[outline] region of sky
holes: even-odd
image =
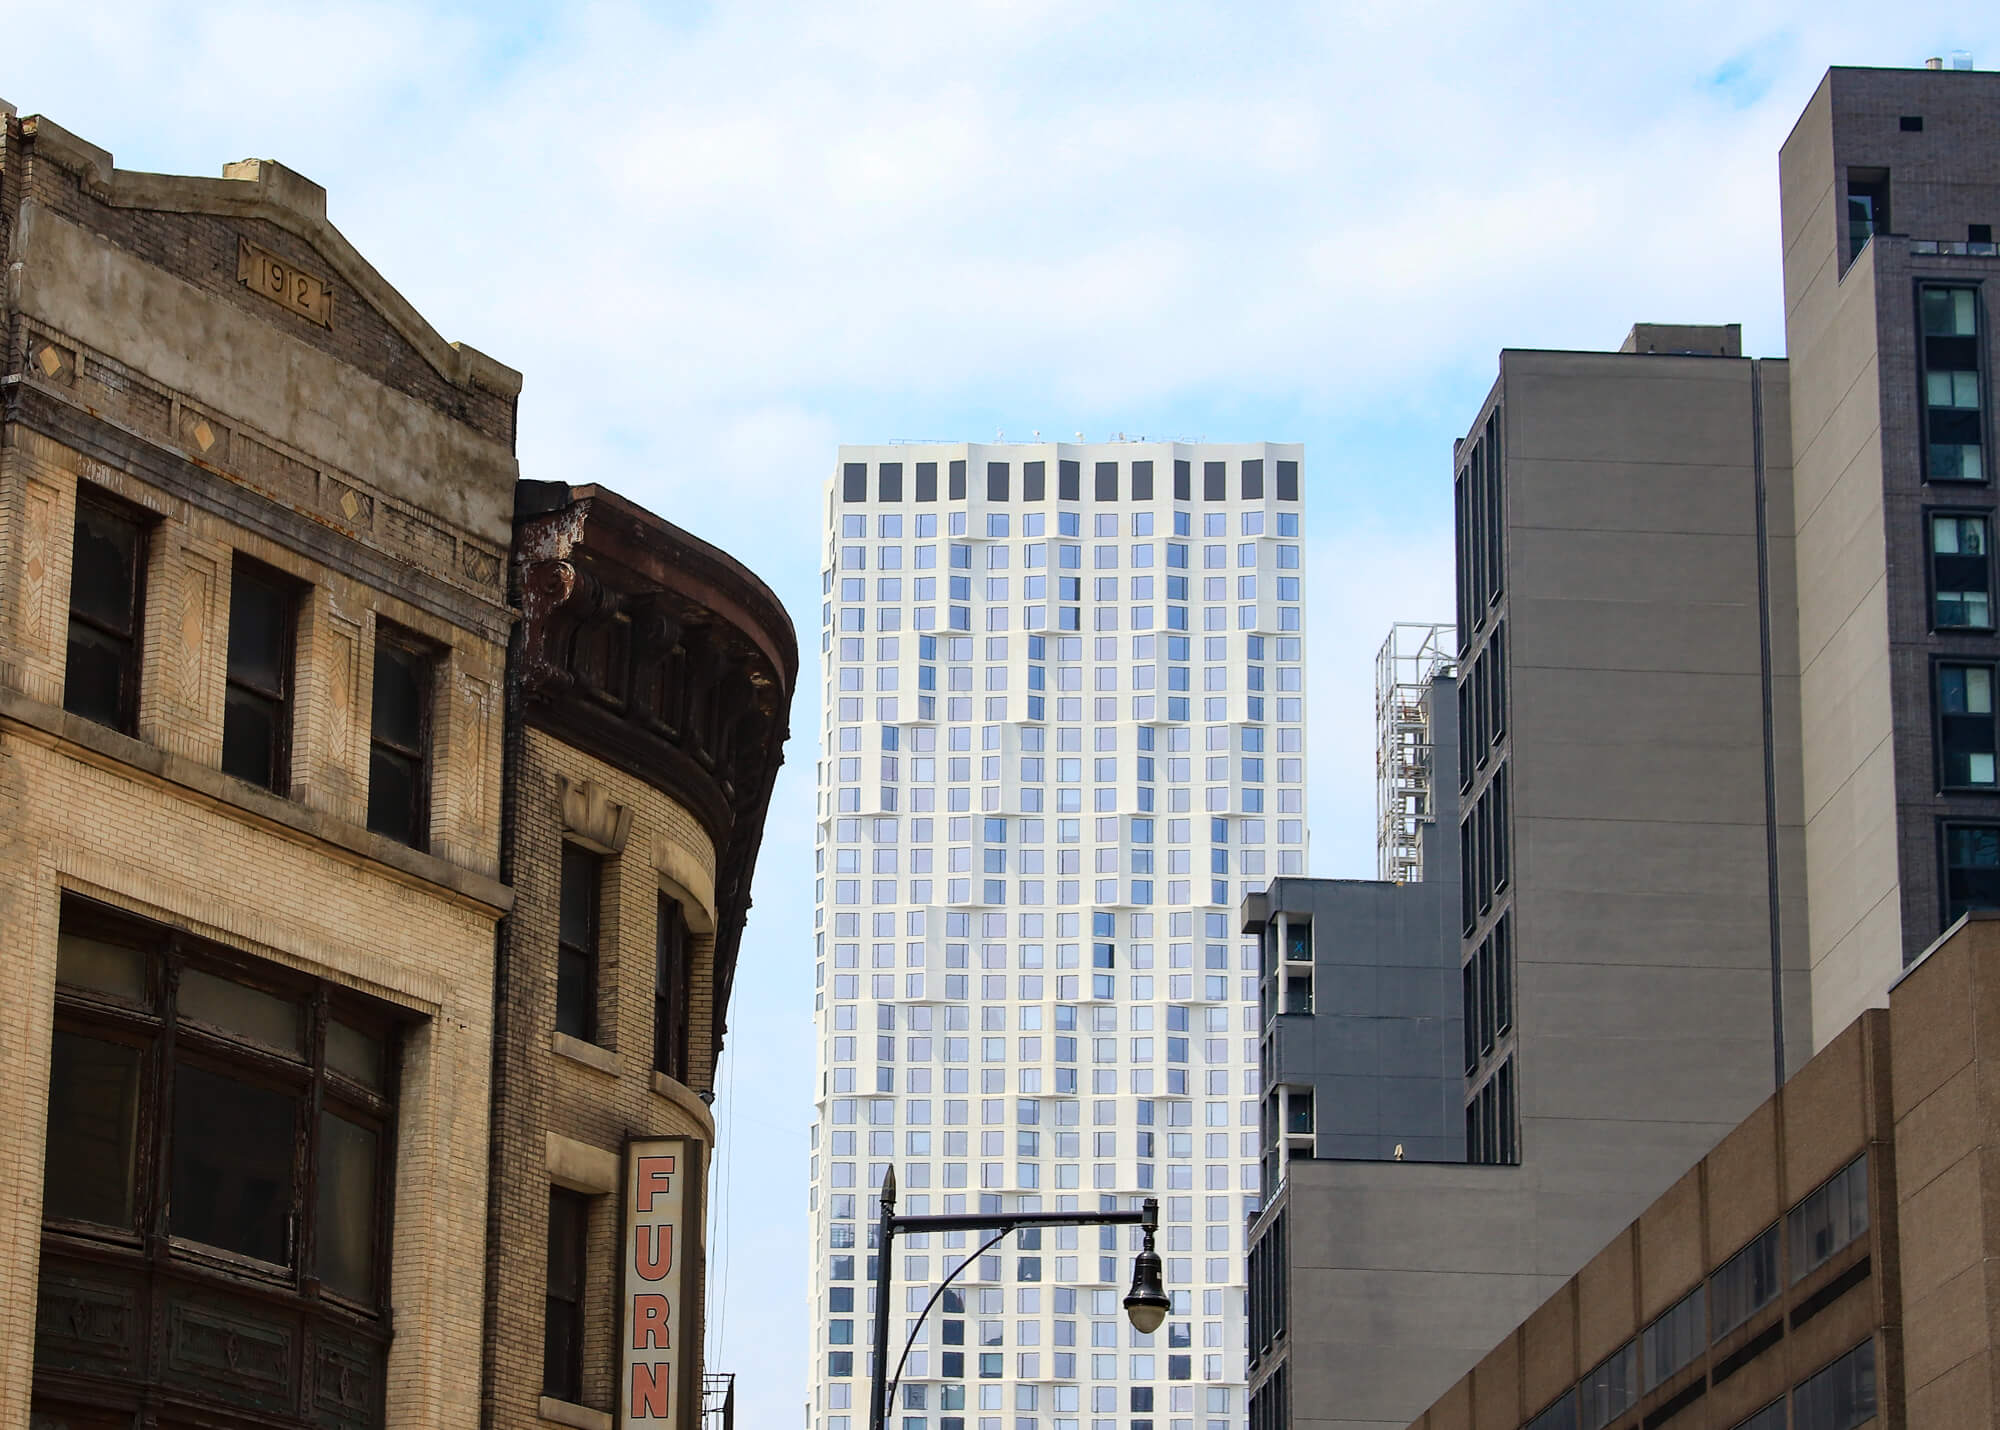
[[[806,1381],[806,1139],[812,1090],[811,883],[819,496],[841,442],[1119,434],[1306,443],[1311,867],[1321,876],[1373,876],[1372,658],[1391,622],[1451,619],[1450,450],[1493,381],[1500,347],[1614,349],[1633,321],[1741,322],[1746,353],[1783,355],[1775,172],[1777,149],[1829,64],[1912,66],[1959,49],[2000,65],[2000,8],[1742,0],[1590,5],[1417,0],[1217,5],[1038,0],[717,5],[103,0],[9,13],[0,96],[113,152],[119,167],[207,175],[244,156],[277,159],[327,187],[329,217],[440,332],[524,371],[518,452],[525,477],[606,484],[735,554],[771,584],[793,612],[805,663],[740,960],[721,1081],[710,1268],[709,1369],[736,1372],[741,1424],[798,1425]]]

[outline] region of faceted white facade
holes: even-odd
[[[976,1258],[924,1325],[889,1417],[902,1430],[1237,1430],[1244,1422],[1244,1227],[1259,1198],[1257,945],[1235,929],[1241,899],[1276,875],[1306,872],[1300,446],[1121,442],[844,446],[827,490],[815,899],[818,1093],[810,1163],[813,1430],[866,1430],[875,1190],[893,1161],[907,1213],[1128,1207],[1156,1194],[1172,1315],[1153,1336],[1136,1336],[1121,1311],[1137,1229],[1019,1232]],[[952,1235],[898,1240],[891,1307],[891,1371],[922,1306],[983,1238]]]

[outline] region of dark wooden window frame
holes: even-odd
[[[62,929],[138,949],[146,956],[146,997],[141,1005],[81,987],[57,985],[56,1028],[143,1048],[133,1197],[135,1226],[126,1230],[50,1216],[44,1222],[48,1233],[140,1249],[151,1260],[164,1255],[267,1284],[292,1284],[311,1297],[327,1295],[309,1264],[315,1248],[317,1120],[322,1111],[337,1112],[379,1135],[374,1275],[378,1305],[337,1298],[363,1315],[386,1312],[394,1178],[397,1031],[404,1020],[387,1005],[78,896],[64,896]],[[172,1073],[183,1062],[227,1073],[249,1084],[298,1094],[301,1117],[312,1124],[296,1131],[290,1267],[264,1262],[176,1237],[169,1218]],[[195,968],[298,1005],[302,1017],[301,1054],[289,1054],[184,1017],[177,1007],[182,976]],[[335,1018],[383,1041],[382,1089],[370,1089],[326,1065],[325,1026]]]
[[[86,510],[131,526],[135,530],[129,631],[118,631],[76,608],[73,560],[72,586],[67,619],[70,627],[81,625],[95,634],[129,644],[121,667],[119,716],[113,728],[130,735],[136,730],[140,693],[146,602],[146,576],[153,526],[157,523],[152,514],[108,491],[79,482],[75,502],[76,510],[72,528],[72,550]],[[64,707],[73,711],[66,677]]]
[[[306,1333],[369,1346],[373,1364],[359,1377],[372,1423],[380,1424],[389,1344],[400,1034],[410,1015],[362,995],[84,898],[63,896],[62,930],[138,950],[144,990],[137,998],[59,981],[53,1003],[57,1032],[134,1048],[138,1055],[128,1225],[64,1217],[62,1207],[46,1206],[41,1236],[41,1282],[45,1306],[82,1286],[115,1286],[132,1299],[141,1323],[168,1315],[245,1314],[242,1308],[261,1304],[280,1324],[303,1324]],[[285,1260],[274,1263],[177,1235],[173,1220],[175,1085],[179,1072],[197,1067],[292,1098],[291,1183],[285,1209]],[[226,1377],[191,1393],[184,1376],[148,1351],[121,1367],[80,1362],[59,1348],[37,1352],[35,1401],[61,1407],[139,1405],[177,1374],[175,1397],[189,1396],[251,1422],[298,1423],[298,1410],[244,1399],[245,1389]],[[374,1133],[373,1201],[367,1227],[367,1295],[341,1294],[323,1280],[319,1263],[322,1125],[330,1113]],[[182,989],[194,969],[283,1000],[297,1009],[297,1049],[284,1052],[182,1013]],[[373,1087],[337,1069],[327,1050],[334,1020],[376,1041],[380,1059]],[[280,1397],[306,1396],[295,1368]]]
[[[548,1250],[545,1274],[545,1300],[542,1395],[560,1401],[580,1404],[582,1397],[585,1301],[588,1291],[589,1247],[589,1222],[594,1199],[583,1192],[551,1186],[548,1205]],[[558,1285],[556,1261],[559,1251],[574,1263],[574,1285]],[[574,1237],[568,1246],[558,1246],[558,1237]]]
[[[267,589],[283,603],[284,644],[279,663],[280,678],[275,689],[262,686],[236,668],[234,649],[228,651],[225,662],[225,732],[229,721],[229,697],[239,692],[272,708],[273,733],[269,782],[255,781],[281,795],[289,791],[291,741],[298,615],[303,595],[301,583],[279,571],[238,552],[234,559],[231,582],[231,628],[232,646],[237,600],[248,584]]]
[[[690,1005],[692,997],[696,934],[679,899],[665,891],[659,892],[657,906],[654,994],[654,1069],[672,1079],[687,1084],[692,1064]]]
[[[418,740],[410,746],[382,736],[372,708],[369,739],[371,758],[378,749],[413,763],[412,804],[409,812],[411,836],[407,843],[420,850],[427,848],[433,766],[435,690],[439,651],[426,641],[386,621],[377,620],[375,661],[379,667],[385,649],[418,663],[421,672]],[[371,774],[371,805],[369,825],[375,829],[373,779]]]
[[[599,1027],[599,967],[604,856],[579,844],[564,842],[558,872],[557,911],[557,989],[556,1030],[585,1042],[595,1041]],[[584,928],[573,930],[567,926],[567,906],[571,893],[571,877],[588,879]],[[566,999],[565,986],[573,990]]]

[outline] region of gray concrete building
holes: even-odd
[[[1994,621],[1991,325],[2000,314],[2000,75],[1933,69],[1829,71],[1781,151],[1780,176],[1788,362],[1744,360],[1736,329],[1639,324],[1617,354],[1509,351],[1477,420],[1456,447],[1461,719],[1461,947],[1467,969],[1466,1167],[1294,1161],[1253,1228],[1253,1249],[1274,1246],[1273,1294],[1252,1309],[1252,1425],[1402,1426],[1513,1327],[1772,1088],[1860,1015],[1961,912],[2000,905],[2000,649]]]
[[[1466,1153],[1460,1165],[1294,1158],[1252,1229],[1253,1255],[1269,1267],[1251,1304],[1251,1425],[1354,1429],[1406,1424],[1772,1091],[1781,1069],[1807,1057],[1809,1029],[1785,1018],[1780,989],[1806,997],[1794,599],[1776,533],[1790,531],[1786,364],[1742,358],[1735,328],[1640,325],[1617,353],[1504,351],[1498,380],[1456,451],[1460,589],[1456,765],[1439,780],[1458,805],[1440,826],[1458,841],[1460,900],[1446,912],[1446,940],[1457,944],[1466,1031],[1454,1084]]]

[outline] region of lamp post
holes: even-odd
[[[886,1172],[880,1192],[869,1430],[885,1430],[889,1402],[921,1325],[946,1288],[982,1252],[1016,1230],[1031,1227],[1066,1227],[1137,1225],[1144,1229],[1143,1249],[1135,1256],[1133,1283],[1123,1303],[1132,1325],[1141,1333],[1152,1333],[1163,1323],[1172,1302],[1162,1283],[1162,1262],[1154,1247],[1158,1218],[1158,1198],[1147,1197],[1140,1211],[986,1213],[903,1216],[896,1213],[897,1189],[893,1167]],[[892,1378],[887,1367],[893,1241],[897,1234],[935,1232],[991,1231],[991,1238],[945,1277],[917,1318]]]

